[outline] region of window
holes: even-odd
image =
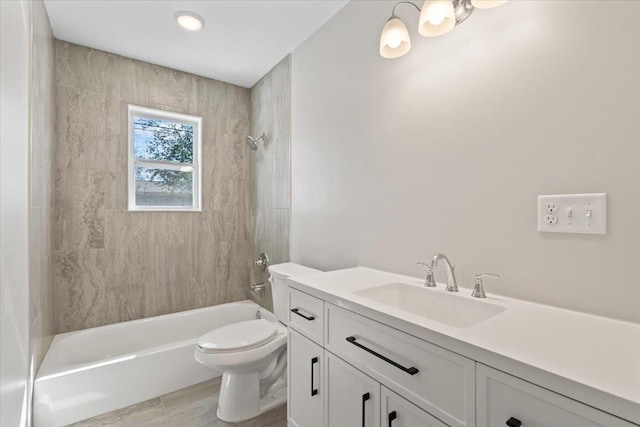
[[[128,188],[129,210],[134,211],[201,211],[201,169],[200,158],[201,136],[201,124],[202,118],[131,105],[129,105],[129,167]]]

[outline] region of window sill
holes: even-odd
[[[195,213],[200,213],[204,211],[200,208],[196,209],[182,209],[160,208],[137,208],[133,209],[129,208],[128,212],[172,212]]]

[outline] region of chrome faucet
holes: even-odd
[[[428,269],[427,276],[425,280],[424,286],[427,287],[436,287],[436,284],[435,279],[433,273],[433,263],[429,263],[419,262],[416,264],[426,266]]]
[[[436,254],[432,259],[430,266],[431,266],[431,272],[435,266],[436,267],[441,259],[445,261],[445,265],[447,273],[447,285],[444,291],[451,292],[458,292],[458,288],[454,270],[455,270],[455,266],[452,265],[449,260],[445,255],[441,254]]]
[[[474,288],[472,292],[472,296],[476,298],[486,298],[486,294],[484,290],[483,284],[482,277],[486,277],[499,278],[499,274],[491,273],[477,273],[475,276],[475,284]]]

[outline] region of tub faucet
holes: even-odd
[[[452,265],[449,260],[445,255],[441,254],[437,254],[432,258],[431,265],[431,270],[438,265],[438,263],[441,259],[444,260],[447,273],[447,285],[444,291],[451,292],[458,292],[458,288],[457,283],[455,276],[455,266]]]

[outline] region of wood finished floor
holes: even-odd
[[[220,377],[153,399],[73,424],[73,427],[203,427],[211,426],[220,427],[225,426],[248,427],[286,427],[286,405],[281,406],[246,422],[234,424],[225,423],[217,418],[216,413],[220,384]]]

